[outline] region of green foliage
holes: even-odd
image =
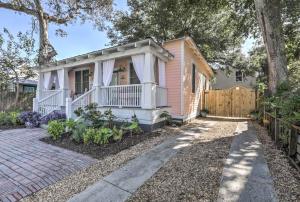
[[[75,114],[82,119],[89,125],[95,128],[100,128],[103,124],[103,114],[98,110],[97,109],[98,106],[97,103],[92,103],[88,105],[83,109],[81,107],[74,111]]]
[[[82,122],[78,122],[75,127],[72,131],[72,139],[78,143],[82,141],[83,139],[83,135],[87,127],[86,124],[85,124]]]
[[[104,117],[107,123],[106,125],[110,128],[113,128],[113,124],[116,117],[117,116],[113,115],[112,111],[110,108],[104,112]]]
[[[76,126],[77,122],[72,119],[69,119],[65,121],[66,131],[66,132],[70,132],[74,130]]]
[[[132,122],[130,125],[125,128],[126,130],[130,131],[131,134],[138,134],[142,132],[143,132],[141,128],[140,127],[138,122]]]
[[[111,40],[111,44],[119,44],[144,39],[150,36],[159,42],[184,36],[186,34],[192,35],[196,43],[200,48],[205,58],[210,62],[227,62],[223,55],[223,51],[232,50],[231,47],[240,45],[242,38],[249,34],[249,29],[256,25],[252,20],[255,19],[255,12],[250,13],[248,4],[243,13],[236,11],[234,6],[226,0],[212,1],[214,2],[202,0],[197,1],[175,0],[155,0],[151,1],[145,0],[129,0],[128,4],[130,12],[124,11],[116,12],[112,21],[112,25],[108,31],[108,36]],[[244,4],[239,7],[244,9]],[[251,8],[254,6],[251,3]]]
[[[19,114],[18,112],[0,112],[0,126],[15,126],[20,124],[20,122],[18,118]]]
[[[48,128],[47,130],[48,132],[51,136],[53,140],[57,140],[57,139],[61,138],[61,136],[63,133],[65,129],[64,127],[64,123],[56,120],[52,121],[51,120],[48,124]]]
[[[115,125],[112,130],[112,134],[114,142],[115,141],[120,141],[123,137],[123,130],[121,129],[117,129],[117,128]]]
[[[172,122],[172,117],[169,113],[168,111],[164,111],[160,114],[160,118],[165,119],[166,123],[166,124],[170,125]]]
[[[101,127],[95,135],[94,138],[94,143],[97,144],[107,144],[109,142],[109,138],[112,137],[113,134],[112,133],[111,129],[103,127],[102,128]]]
[[[89,142],[93,141],[95,136],[96,136],[99,131],[97,129],[91,128],[87,128],[84,133],[83,136],[83,140],[84,144],[88,144]]]

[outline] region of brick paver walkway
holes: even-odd
[[[39,139],[46,136],[46,131],[42,129],[19,129],[4,131],[0,131],[0,201],[16,201],[41,189],[52,184],[75,171],[82,169],[96,162],[95,159],[70,151],[41,142]]]

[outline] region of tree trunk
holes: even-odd
[[[17,76],[15,84],[16,86],[16,90],[15,99],[14,106],[17,107],[19,98],[20,90],[19,82],[19,78]]]
[[[47,16],[44,15],[44,12],[39,0],[35,0],[35,4],[37,9],[38,16],[37,16],[39,23],[39,34],[40,38],[39,47],[39,55],[38,59],[39,65],[43,65],[49,63],[52,58],[57,54],[55,50],[51,44],[49,43],[48,34],[48,21]]]
[[[258,22],[263,38],[267,54],[268,62],[268,88],[271,94],[276,93],[277,86],[279,84],[287,79],[287,64],[286,57],[284,49],[284,44],[282,31],[281,10],[280,0],[255,0],[255,7],[257,15]]]

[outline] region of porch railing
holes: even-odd
[[[101,105],[104,106],[112,106],[133,107],[141,107],[142,88],[142,84],[136,84],[132,85],[127,85],[113,86],[101,87],[101,94],[100,92],[101,98]]]
[[[73,101],[72,100],[71,107],[72,111],[76,110],[80,107],[84,107],[94,102],[95,102],[95,90],[97,89],[93,88],[92,89],[80,96]]]
[[[156,86],[156,106],[159,107],[167,106],[167,88],[159,86]]]
[[[43,116],[44,116],[50,113],[55,110],[58,110],[62,103],[61,102],[62,91],[60,90],[52,93],[48,96],[42,99],[38,102],[38,112]]]
[[[57,94],[55,93],[62,91],[60,90],[44,90],[40,91],[40,99],[43,99],[49,97],[50,95]]]

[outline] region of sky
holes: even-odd
[[[79,24],[81,23],[76,23],[66,26],[68,27],[62,26],[62,28],[69,34],[65,37],[60,37],[55,35],[55,30],[57,27],[53,25],[49,24],[49,39],[51,43],[56,50],[58,54],[55,59],[61,59],[101,49],[107,47],[109,40],[107,37],[105,32],[102,32],[95,29],[91,23]],[[24,32],[30,30],[31,26],[31,17],[24,14],[20,14],[6,9],[0,9],[0,31],[2,32],[4,27],[14,34],[20,31]],[[118,9],[127,10],[127,0],[114,0],[114,7]],[[246,40],[242,47],[243,53],[247,53],[252,46],[254,40],[250,38]]]

